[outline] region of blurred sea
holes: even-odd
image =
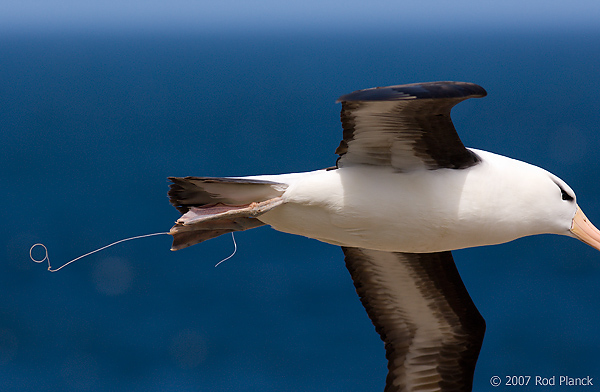
[[[543,167],[565,179],[578,194],[578,202],[591,220],[600,223],[600,139],[597,134],[600,117],[600,32],[403,32],[196,34],[5,34],[0,37],[0,150],[3,222],[0,228],[0,391],[383,391],[386,369],[383,345],[359,303],[339,248],[262,228],[237,234],[238,254],[214,269],[234,249],[229,235],[177,252],[169,252],[170,237],[153,237],[119,245],[79,261],[54,275],[29,259],[29,247],[38,241],[47,244],[53,267],[123,237],[168,230],[179,214],[166,200],[167,176],[232,176],[313,170],[334,164],[341,131],[336,97],[360,88],[436,80],[455,80],[479,83],[490,93],[485,99],[465,101],[453,110],[453,120],[465,144],[520,159]],[[489,326],[476,374],[474,391],[496,390],[488,382],[493,375],[592,376],[600,383],[600,253],[567,237],[538,236],[503,245],[455,252],[455,259],[467,287]],[[533,384],[518,390],[537,390]]]

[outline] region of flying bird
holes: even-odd
[[[305,236],[341,247],[358,295],[385,346],[388,368],[385,391],[471,391],[474,372],[485,331],[485,322],[470,297],[455,266],[451,250],[503,243],[525,236],[547,233],[575,237],[600,251],[600,231],[591,224],[578,206],[574,192],[563,180],[545,170],[527,163],[485,151],[464,147],[449,117],[452,107],[465,99],[484,97],[487,91],[475,84],[458,82],[433,82],[373,88],[356,91],[340,97],[343,138],[336,151],[339,156],[335,166],[321,170],[299,173],[220,178],[208,177],[171,177],[169,200],[182,214],[170,231],[173,238],[172,250],[178,250],[227,233],[268,225],[279,231]]]

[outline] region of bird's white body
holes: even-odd
[[[569,235],[570,223],[576,211],[576,204],[561,200],[559,186],[571,190],[562,180],[541,168],[513,159],[480,150],[471,150],[481,157],[482,163],[463,170],[422,170],[400,173],[389,167],[359,165],[337,169],[267,176],[256,176],[250,178],[274,181],[289,185],[282,197],[284,203],[258,218],[279,231],[301,235],[337,245],[386,251],[424,253],[503,243],[525,236],[546,233]]]

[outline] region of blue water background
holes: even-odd
[[[215,269],[214,265],[233,251],[229,235],[177,252],[169,252],[170,236],[161,236],[122,244],[80,261],[53,275],[28,259],[31,244],[45,242],[55,266],[98,247],[128,236],[168,230],[179,215],[166,200],[167,176],[232,176],[314,170],[335,164],[334,150],[342,136],[336,97],[360,88],[424,81],[453,80],[476,82],[489,90],[488,98],[463,102],[453,110],[453,120],[465,144],[527,161],[552,171],[572,186],[587,217],[600,224],[600,95],[600,35],[597,31],[473,32],[399,32],[196,34],[6,34],[0,37],[0,148],[2,224],[0,228],[0,391],[383,391],[386,369],[383,346],[357,298],[339,248],[264,227],[236,235],[238,254]],[[457,266],[488,327],[475,378],[476,391],[508,390],[489,386],[492,375],[592,376],[600,386],[600,252],[567,237],[537,236],[502,245],[454,252]],[[540,390],[531,385],[518,390]]]

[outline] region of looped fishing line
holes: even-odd
[[[47,248],[44,244],[40,243],[35,244],[31,247],[29,252],[31,260],[37,263],[42,263],[47,260],[48,264],[48,271],[52,272],[56,272],[68,265],[80,259],[120,243],[131,240],[153,236],[162,235],[169,235],[169,232],[161,232],[159,233],[155,233],[137,236],[131,237],[117,241],[105,246],[80,256],[66,263],[58,268],[54,269],[53,270],[51,266]],[[45,251],[45,255],[43,259],[39,260],[34,258],[32,254],[33,249],[37,246],[42,246]]]
[[[73,259],[59,267],[55,269],[52,269],[47,248],[44,244],[40,243],[36,243],[30,248],[29,253],[31,260],[37,263],[42,263],[47,260],[48,266],[48,271],[52,272],[56,272],[60,270],[70,264],[76,261],[92,254],[103,250],[110,247],[118,244],[122,242],[143,238],[160,235],[170,235],[170,232],[158,232],[160,233],[155,233],[131,237],[119,240]],[[38,246],[43,247],[45,254],[42,259],[38,259],[34,258],[32,253],[34,248]],[[232,233],[232,238],[234,245],[234,250],[232,254],[219,262],[214,266],[216,267],[225,261],[233,257],[237,251],[237,246],[233,232]]]

